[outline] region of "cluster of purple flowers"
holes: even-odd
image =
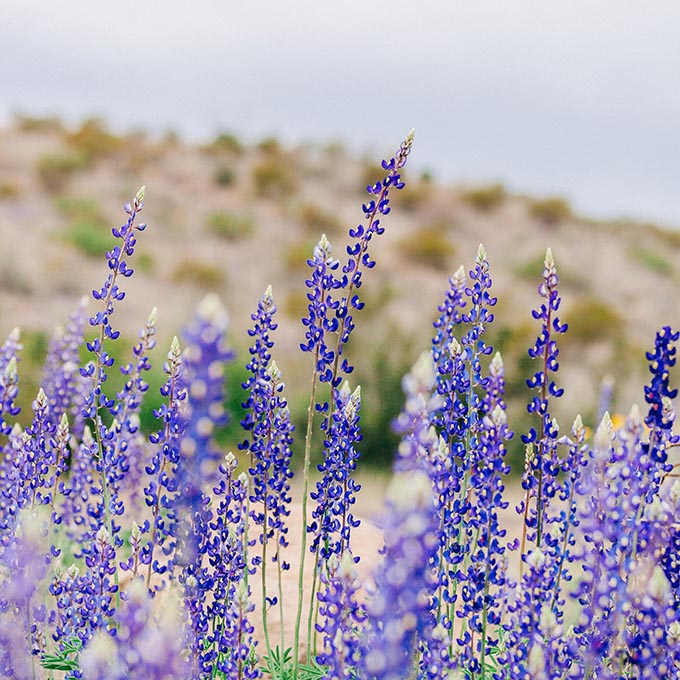
[[[540,328],[529,355],[538,365],[527,384],[532,393],[527,412],[536,420],[525,436],[524,499],[516,510],[524,528],[521,539],[509,540],[500,520],[509,505],[506,495],[508,424],[503,360],[487,340],[496,304],[486,251],[480,245],[473,269],[454,272],[434,326],[433,342],[402,381],[406,402],[393,427],[402,436],[380,525],[384,533],[383,557],[370,580],[359,579],[352,533],[360,524],[353,507],[360,489],[355,474],[361,443],[361,388],[348,383],[353,370],[345,352],[355,325],[365,273],[376,265],[368,246],[384,232],[392,191],[403,188],[402,170],[411,151],[412,133],[383,167],[385,177],[369,187],[363,223],[352,229],[344,261],[334,258],[331,243],[323,235],[310,258],[302,351],[314,358],[302,466],[302,520],[297,603],[282,602],[289,563],[293,429],[282,373],[273,357],[276,306],[269,286],[252,314],[240,457],[220,450],[215,435],[225,423],[225,371],[236,356],[227,343],[228,317],[217,297],[209,296],[167,354],[156,432],[146,437],[140,428],[140,409],[149,391],[147,377],[156,340],[156,309],[152,312],[121,371],[125,382],[115,395],[105,385],[115,367],[110,345],[120,336],[111,324],[143,225],[136,222],[143,207],[143,188],[126,208],[126,222],[112,231],[117,243],[107,254],[108,277],[92,296],[101,309],[88,318],[93,339],[85,340],[87,313],[83,300],[49,346],[44,379],[25,430],[16,422],[21,344],[16,328],[0,348],[0,676],[9,678],[117,680],[134,677],[155,680],[242,680],[267,676],[276,680],[549,679],[680,678],[680,482],[677,478],[673,369],[680,334],[664,326],[647,356],[652,379],[645,389],[646,415],[635,406],[618,430],[604,408],[592,437],[578,415],[569,433],[562,435],[551,406],[564,392],[556,383],[559,338],[568,328],[557,316],[561,305],[555,261],[548,249],[534,317]],[[284,639],[284,619],[295,611],[294,641]],[[272,608],[278,608],[280,640],[269,635]],[[306,638],[300,637],[304,601],[309,601]],[[304,567],[310,551],[314,561],[309,582]],[[312,457],[320,456],[315,481],[310,475]],[[91,358],[81,367],[81,348],[86,347]]]

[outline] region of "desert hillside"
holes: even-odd
[[[273,138],[249,146],[227,133],[202,146],[190,145],[170,134],[160,138],[141,133],[116,136],[98,121],[87,121],[78,128],[66,128],[59,121],[19,118],[0,132],[0,337],[20,325],[26,347],[24,397],[30,403],[48,338],[56,324],[63,324],[82,295],[101,285],[106,275],[104,253],[112,241],[109,229],[123,221],[122,205],[146,184],[144,219],[150,226],[140,237],[126,298],[119,308],[115,324],[132,340],[153,306],[159,308],[157,363],[161,363],[168,344],[206,292],[218,292],[231,316],[231,340],[243,364],[250,315],[268,284],[272,284],[280,325],[274,354],[288,381],[290,401],[299,412],[303,407],[310,361],[296,349],[304,333],[299,319],[305,310],[306,259],[323,231],[341,254],[345,248],[347,228],[361,221],[365,185],[381,177],[378,158],[354,158],[340,146],[285,148]],[[449,276],[462,264],[471,267],[480,241],[486,246],[498,303],[490,339],[505,357],[513,409],[519,417],[528,394],[522,382],[533,366],[525,353],[538,329],[531,317],[546,247],[552,248],[561,278],[562,317],[571,327],[561,347],[561,383],[568,390],[560,410],[566,427],[579,409],[591,425],[597,410],[598,384],[609,374],[616,380],[613,409],[626,411],[632,401],[642,401],[641,387],[646,380],[644,354],[661,324],[680,325],[680,233],[645,224],[596,222],[572,213],[566,201],[510,195],[502,187],[449,186],[406,170],[406,189],[393,196],[393,212],[383,221],[388,230],[372,249],[378,266],[366,276],[363,292],[366,309],[356,317],[357,331],[350,348],[358,381],[365,382],[367,446],[390,448],[382,433],[399,404],[399,376],[426,346]]]

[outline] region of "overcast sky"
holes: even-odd
[[[8,120],[13,112],[60,115],[71,121],[98,114],[118,128],[172,129],[198,140],[229,129],[252,140],[274,133],[289,142],[342,140],[356,150],[390,151],[411,127],[417,128],[413,162],[446,180],[503,181],[516,191],[565,194],[580,211],[596,216],[650,219],[680,227],[680,3],[675,0],[497,0],[416,0],[317,2],[286,0],[192,0],[85,2],[73,0],[0,0],[0,119]]]

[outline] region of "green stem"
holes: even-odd
[[[313,419],[316,400],[316,395],[318,372],[317,367],[319,355],[318,344],[314,356],[314,369],[311,382],[310,399],[308,407],[307,430],[306,428],[303,479],[302,516],[300,561],[298,579],[298,602],[296,616],[294,641],[293,678],[297,677],[299,665],[299,637],[303,603],[304,581],[304,567],[306,554],[307,514],[307,500],[309,485],[309,471],[310,467]]]

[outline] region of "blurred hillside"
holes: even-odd
[[[39,366],[54,327],[64,323],[81,296],[101,286],[107,272],[103,255],[113,242],[109,230],[123,220],[122,206],[144,183],[147,188],[143,218],[150,227],[141,235],[133,263],[136,275],[125,282],[126,297],[113,320],[132,343],[154,305],[159,311],[156,363],[160,367],[169,343],[207,292],[217,291],[231,315],[231,341],[244,365],[249,317],[268,284],[272,284],[280,323],[274,356],[284,372],[294,413],[303,414],[310,371],[309,359],[296,349],[304,333],[299,320],[305,310],[306,259],[324,231],[341,257],[346,240],[346,229],[361,221],[365,185],[382,177],[378,159],[351,158],[341,146],[284,148],[273,138],[248,147],[231,134],[222,134],[204,146],[191,146],[171,134],[158,139],[142,133],[114,136],[100,121],[86,121],[77,129],[66,129],[59,121],[18,117],[12,127],[0,130],[0,339],[19,325],[26,350],[22,364],[24,405],[28,407],[40,380]],[[393,446],[386,429],[401,401],[399,377],[428,345],[432,323],[452,273],[461,265],[472,266],[480,241],[486,246],[498,301],[490,342],[503,353],[516,431],[526,426],[524,378],[534,369],[525,352],[539,329],[531,317],[546,247],[552,247],[561,279],[562,317],[571,327],[561,346],[560,384],[567,390],[559,411],[566,429],[578,411],[592,425],[597,410],[599,384],[606,375],[615,378],[613,411],[627,411],[632,401],[642,402],[642,386],[647,379],[644,354],[661,324],[679,325],[680,234],[645,224],[595,222],[573,214],[564,199],[510,195],[501,187],[444,186],[428,175],[414,176],[406,170],[406,188],[392,197],[393,212],[383,221],[388,230],[372,248],[378,264],[366,277],[362,290],[366,309],[356,317],[357,327],[350,351],[365,400],[365,449],[376,461],[388,459]],[[233,371],[232,390],[244,373],[239,367]]]

